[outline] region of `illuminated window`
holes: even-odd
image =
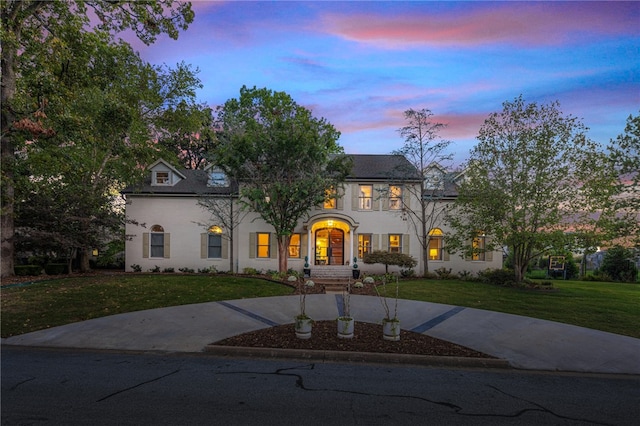
[[[222,229],[218,226],[211,226],[208,231],[209,231],[208,238],[208,245],[207,250],[208,254],[208,258],[222,258]]]
[[[429,260],[443,260],[443,232],[438,228],[434,228],[429,231],[429,245],[428,252]]]
[[[389,188],[389,209],[394,210],[398,210],[402,208],[402,186],[390,185]]]
[[[292,258],[300,258],[301,256],[301,235],[299,234],[292,234],[290,240],[288,250],[289,257]]]
[[[402,251],[402,235],[400,234],[389,234],[389,252],[396,253],[401,253]]]
[[[484,233],[480,231],[472,241],[472,260],[477,261],[485,261],[485,257],[486,237]]]
[[[325,197],[324,208],[327,209],[335,209],[337,204],[336,192],[334,188],[331,188],[325,191]]]
[[[164,258],[164,242],[165,236],[163,227],[159,225],[154,225],[151,227],[150,242],[150,257],[155,258]]]
[[[270,233],[257,233],[257,258],[270,258]]]
[[[359,210],[372,210],[373,194],[373,185],[359,185]]]
[[[154,181],[156,185],[166,185],[170,184],[170,179],[169,172],[167,171],[157,171],[153,173],[155,176]]]
[[[371,234],[359,234],[358,237],[358,256],[361,260],[362,259],[366,253],[371,253]]]

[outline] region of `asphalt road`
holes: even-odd
[[[636,425],[640,416],[640,377],[631,375],[606,375],[538,372],[497,369],[446,369],[420,367],[223,358],[204,354],[171,354],[43,349],[4,346],[2,350],[1,405],[2,425],[384,425],[407,424],[457,425]]]

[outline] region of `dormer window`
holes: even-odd
[[[170,185],[170,172],[168,171],[157,171],[155,172],[154,173],[154,184],[157,185]]]
[[[227,176],[223,171],[219,170],[214,170],[209,173],[208,186],[219,187],[225,187],[229,186],[229,182]]]

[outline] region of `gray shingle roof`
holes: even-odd
[[[378,181],[403,180],[420,181],[420,177],[416,169],[403,155],[363,155],[355,154],[350,156],[353,160],[353,166],[352,171],[347,178],[347,181]],[[227,187],[215,187],[207,186],[208,178],[208,172],[201,170],[178,169],[186,178],[172,186],[151,186],[151,172],[141,184],[125,188],[121,193],[126,194],[154,194],[177,195],[199,195],[203,194],[220,195],[227,195],[237,190],[237,186]]]

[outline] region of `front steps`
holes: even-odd
[[[310,279],[319,284],[323,285],[325,289],[325,293],[342,293],[345,291],[350,279],[353,283],[352,274],[352,268],[348,266],[338,265],[335,266],[332,265],[328,266],[315,266],[310,268],[311,270]]]

